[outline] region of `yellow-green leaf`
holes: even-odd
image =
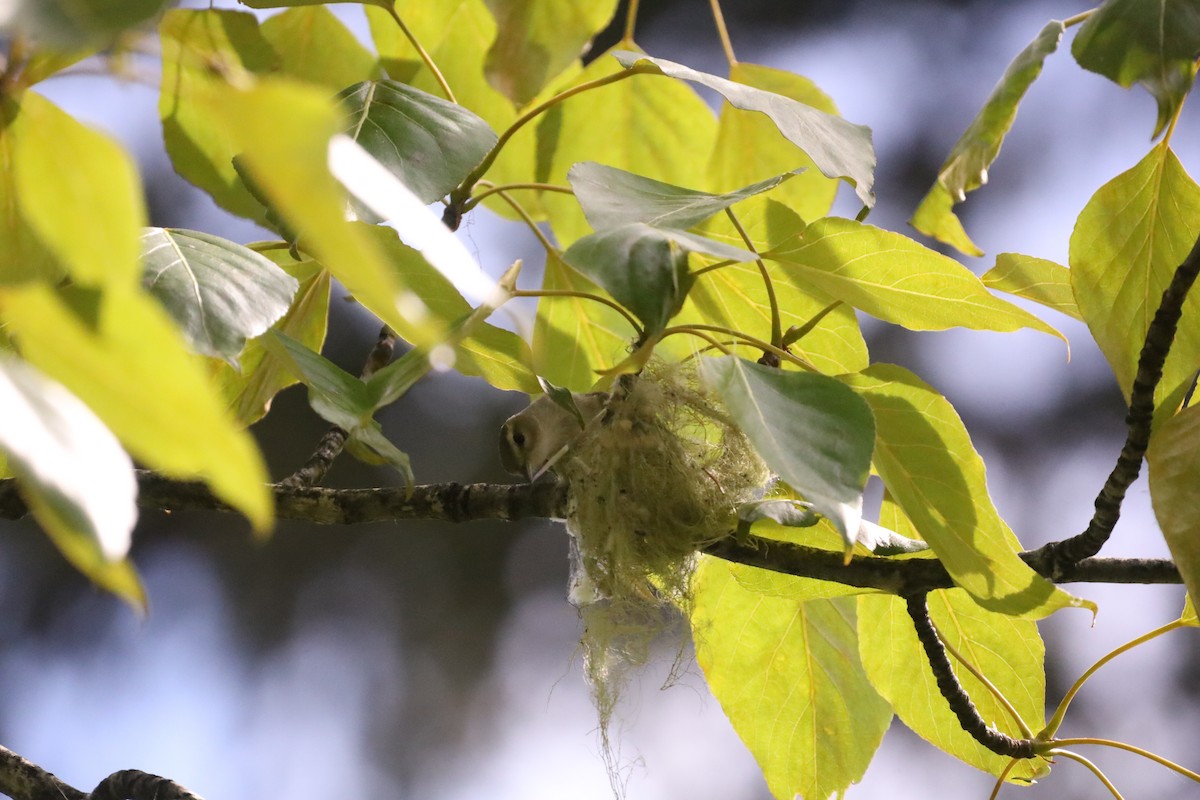
[[[779,262],[794,280],[814,284],[830,295],[880,319],[914,330],[942,330],[953,327],[1008,332],[1027,327],[1061,337],[1055,329],[1025,310],[991,295],[976,276],[957,262],[899,234],[845,219],[824,217],[806,228],[803,238],[771,252],[767,257]]]
[[[751,593],[740,586],[723,561],[703,557],[695,577],[691,620],[697,660],[705,674],[708,685],[762,770],[772,795],[781,800],[795,798],[827,798],[861,779],[891,719],[891,710],[869,684],[859,659],[852,599],[800,601]]]
[[[1173,274],[1190,251],[1200,230],[1200,189],[1165,142],[1154,147],[1137,165],[1110,181],[1095,193],[1079,216],[1070,241],[1070,274],[1078,309],[1113,370],[1124,395],[1128,399],[1147,330]],[[1182,319],[1155,394],[1158,403],[1192,379],[1200,359],[1200,298],[1193,292],[1184,305]]]
[[[212,107],[227,95],[227,76],[244,79],[247,73],[264,73],[276,67],[279,58],[260,31],[255,16],[249,13],[212,9],[176,9],[165,14],[160,24],[163,69],[159,105],[165,147],[176,171],[185,179],[209,193],[225,210],[267,225],[264,208],[244,186],[231,161],[240,152],[233,134],[226,127],[222,116],[212,114]],[[304,123],[284,113],[259,110],[260,115],[271,113],[270,124],[281,133]]]
[[[1200,596],[1200,524],[1196,512],[1200,505],[1200,406],[1190,406],[1166,421],[1155,434],[1147,453],[1151,499],[1157,521],[1191,597]]]
[[[893,710],[908,727],[929,742],[970,765],[998,776],[1010,759],[991,752],[966,733],[940,692],[903,600],[891,595],[868,595],[858,598],[859,652],[867,674],[876,690],[891,703]],[[944,642],[976,667],[1005,696],[1033,732],[1043,728],[1045,693],[1044,647],[1034,621],[984,610],[960,589],[936,591],[928,595],[929,612]],[[1019,739],[1024,735],[1000,702],[952,656],[951,663],[957,677],[984,719],[1001,731]],[[1024,762],[1009,774],[1009,780],[1030,780],[1041,762]]]
[[[24,217],[14,169],[2,169],[0,173],[0,238],[5,244],[0,250],[0,285],[35,279],[56,282],[64,276],[64,268]],[[21,113],[24,106],[31,105],[35,107],[34,117],[40,116],[35,108],[46,101],[36,93],[26,93],[20,96],[20,103],[11,96],[0,97],[0,164],[14,164],[20,140],[36,133],[31,132],[29,115]]]
[[[965,231],[959,218],[954,214],[952,209],[955,202],[949,191],[941,183],[935,183],[923,199],[909,221],[919,232],[953,247],[966,255],[977,257],[984,255],[984,251],[973,242]]]
[[[636,76],[574,96],[548,110],[538,125],[539,181],[565,185],[569,169],[578,162],[592,161],[678,186],[693,184],[698,166],[708,161],[717,130],[712,111],[690,87],[680,82],[649,76]],[[541,197],[558,244],[564,248],[591,230],[576,199],[568,195],[546,193]],[[570,85],[574,86],[624,71],[619,62],[605,54],[590,64]]]
[[[960,418],[947,400],[910,372],[894,365],[880,364],[844,379],[864,397],[874,412],[877,435],[874,464],[889,493],[915,527],[921,538],[929,543],[957,584],[968,591],[984,608],[1002,613],[1037,618],[1064,607],[1085,605],[1037,574],[1019,558],[1020,544],[999,515],[988,494],[984,466]]]
[[[22,99],[13,145],[16,200],[21,216],[41,244],[51,251],[76,283],[92,285],[129,285],[139,280],[139,237],[146,215],[140,182],[132,158],[111,138],[88,127],[37,95],[29,92]]]
[[[280,71],[287,76],[320,85],[332,92],[338,91],[352,84],[380,77],[381,69],[377,60],[358,40],[335,15],[324,6],[316,5],[291,8],[262,22],[261,35],[278,54]]]
[[[988,288],[1009,293],[1040,304],[1076,319],[1082,321],[1072,290],[1070,271],[1065,267],[1049,260],[1013,253],[1002,253],[997,256],[995,266],[980,278]]]
[[[155,301],[140,290],[75,291],[63,296],[44,285],[35,284],[0,293],[0,310],[25,359],[61,383],[84,402],[112,430],[135,458],[156,470],[175,477],[205,480],[220,498],[246,515],[259,532],[268,530],[273,513],[266,470],[253,439],[224,413],[219,395],[204,374],[201,363],[189,354],[180,335]]]

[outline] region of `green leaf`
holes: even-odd
[[[489,83],[519,106],[523,106],[539,94],[542,89],[587,51],[593,37],[604,29],[612,18],[617,6],[617,0],[558,0],[548,3],[537,0],[485,0],[495,19],[500,33],[486,54],[485,72]]]
[[[922,233],[956,247],[967,255],[977,256],[983,254],[966,236],[951,208],[954,203],[963,202],[967,193],[978,189],[988,181],[987,169],[999,154],[1003,139],[1012,125],[1020,102],[1028,89],[1041,73],[1045,59],[1056,50],[1065,29],[1062,22],[1052,20],[1043,28],[1035,39],[1011,62],[979,112],[955,145],[939,170],[937,182],[918,209],[911,222]]]
[[[314,411],[327,421],[349,432],[367,424],[376,408],[364,382],[343,370],[332,362],[282,333],[272,331],[262,340],[267,349],[289,367],[293,372],[309,389],[309,402]]]
[[[568,172],[568,179],[590,225],[598,232],[638,222],[655,227],[686,230],[742,200],[776,187],[793,175],[787,173],[720,195],[688,189],[648,178],[594,162],[585,162],[574,165]]]
[[[982,282],[990,289],[1006,292],[1040,304],[1076,319],[1082,321],[1072,290],[1070,271],[1065,267],[1049,260],[1013,253],[1000,253],[996,259],[996,265],[981,277]]]
[[[1196,74],[1195,58],[1200,49],[1200,9],[1194,2],[1170,0],[1106,0],[1082,25],[1072,45],[1072,53],[1080,66],[1105,76],[1126,88],[1140,82],[1155,98],[1158,105],[1158,117],[1154,133],[1156,138],[1175,114],[1190,90]]]
[[[612,308],[596,301],[572,296],[541,297],[537,307],[532,343],[533,361],[536,372],[554,383],[575,391],[586,391],[592,388],[600,371],[612,367],[624,354],[635,333],[629,322]],[[550,292],[574,292],[605,296],[604,291],[575,270],[567,266],[557,254],[549,253],[546,258],[543,290]]]
[[[382,80],[363,82],[347,88],[338,95],[344,114],[342,129],[397,177],[424,203],[431,203],[444,197],[467,176],[496,142],[497,137],[486,122],[467,109],[396,81]]]
[[[86,126],[36,94],[26,93],[23,97],[13,144],[14,187],[21,217],[40,243],[53,253],[75,282],[95,286],[110,284],[133,284],[138,274],[138,236],[146,215],[141,185],[132,159],[115,140]],[[70,169],[64,169],[64,153],[70,153]],[[42,275],[45,266],[36,268]]]
[[[143,286],[162,303],[197,353],[224,359],[234,365],[247,340],[259,336],[286,313],[298,287],[298,282],[271,261],[246,247],[210,234],[179,229],[149,228],[142,233]]]
[[[1192,626],[1196,626],[1200,625],[1200,618],[1197,614],[1196,609],[1189,593],[1185,598],[1184,608],[1181,614],[1181,620],[1185,625]]]
[[[848,548],[854,546],[862,510],[862,494],[868,476],[875,439],[875,427],[870,409],[857,394],[835,379],[811,373],[786,372],[733,357],[701,360],[700,377],[719,394],[739,428],[747,435],[766,464],[838,529]]]
[[[940,692],[903,600],[889,595],[863,595],[858,600],[859,654],[872,685],[889,703],[906,726],[942,750],[979,769],[998,776],[1010,760],[989,751],[966,733]],[[944,641],[977,668],[1006,697],[1033,732],[1043,728],[1045,689],[1044,648],[1034,621],[984,610],[960,589],[928,594],[929,612]],[[1003,732],[1020,739],[1023,734],[999,701],[954,658],[950,659],[954,672],[984,719]],[[1038,760],[1021,762],[1008,776],[1009,780],[1028,782],[1042,766]]]
[[[59,50],[75,49],[93,43],[102,43],[113,38],[124,30],[147,21],[166,5],[166,0],[123,0],[117,3],[110,0],[13,0],[4,7],[4,16],[0,21],[0,32],[13,31]]]
[[[20,342],[22,355],[44,373],[60,382],[84,402],[114,432],[135,459],[154,469],[174,477],[204,480],[218,497],[247,516],[257,531],[267,531],[272,521],[272,499],[262,458],[250,434],[235,427],[222,408],[221,399],[165,313],[153,299],[139,289],[111,289],[102,293],[79,289],[61,296],[45,286],[35,284],[0,294],[0,306],[10,335]],[[90,305],[93,309],[86,323],[73,308]]]
[[[693,282],[688,270],[687,255],[694,252],[737,261],[753,260],[754,254],[701,236],[676,230],[657,228],[641,223],[632,223],[586,236],[575,242],[562,256],[564,261],[603,287],[619,302],[645,323],[648,332],[658,333],[680,309]]]
[[[225,74],[266,73],[276,66],[279,58],[259,30],[256,18],[250,13],[210,9],[204,10],[178,9],[167,12],[159,26],[163,64],[159,107],[165,146],[177,174],[210,194],[222,209],[267,225],[263,207],[244,186],[231,161],[240,151],[219,117],[211,112],[229,92]],[[258,109],[253,114],[277,131],[294,137],[293,127],[304,122],[278,110]]]
[[[818,523],[820,516],[813,508],[811,503],[799,500],[774,498],[744,503],[737,507],[738,534],[749,533],[755,522],[769,520],[785,527],[810,527]]]
[[[990,294],[976,276],[954,260],[933,251],[899,234],[841,218],[826,218],[809,225],[802,239],[764,255],[781,263],[794,280],[814,284],[833,297],[878,318],[914,330],[942,330],[958,326],[978,330],[1009,331],[1030,328],[1062,337],[1056,330],[1028,312]]]
[[[0,250],[0,285],[18,283],[31,279],[56,282],[64,276],[64,268],[49,248],[24,217],[21,205],[22,196],[18,188],[15,169],[0,170],[0,238],[5,244]],[[24,139],[41,135],[32,124],[46,112],[37,110],[39,104],[47,103],[39,94],[27,92],[22,95],[19,105],[11,96],[0,97],[0,164],[18,164],[16,153]],[[28,114],[22,111],[32,107],[34,111]]]
[[[807,602],[752,593],[742,588],[725,562],[703,557],[693,580],[691,620],[697,660],[704,671],[708,686],[761,768],[771,793],[777,798],[828,798],[861,779],[891,720],[891,710],[871,686],[859,660],[852,600],[814,600]]]
[[[322,5],[328,4],[330,0],[238,0],[238,2],[251,8],[260,9]],[[335,0],[335,2],[351,2],[366,5],[374,5],[386,8],[391,7],[391,0]]]
[[[549,109],[538,124],[538,181],[565,185],[569,169],[578,162],[594,161],[671,184],[684,185],[696,179],[698,165],[707,163],[715,137],[716,125],[712,111],[688,85],[673,81],[639,80],[626,79],[572,97]],[[590,231],[577,200],[567,195],[545,192],[541,198],[559,246],[566,247]],[[560,88],[565,89],[623,72],[616,60],[601,57],[592,62],[570,85]]]
[[[7,467],[18,480],[19,490],[36,519],[62,552],[78,569],[99,585],[139,607],[145,607],[145,596],[135,574],[126,559],[136,518],[137,487],[132,463],[111,432],[78,398],[25,363],[7,355],[0,358],[0,414],[6,422],[0,429],[0,448],[7,457]]]
[[[836,194],[838,182],[822,175],[810,157],[799,147],[787,139],[770,119],[759,113],[739,109],[726,102],[721,108],[717,139],[707,170],[709,188],[717,192],[727,191],[790,171],[803,172],[774,190],[770,196],[786,205],[805,220],[815,220],[828,213]],[[738,62],[731,67],[729,80],[788,98],[830,115],[838,114],[834,102],[810,80],[800,75],[760,65]],[[745,205],[753,205],[763,201],[755,200]]]
[[[375,56],[367,50],[336,16],[322,4],[293,8],[264,20],[260,29],[262,36],[279,55],[280,72],[285,75],[322,86],[333,93],[355,83],[380,77],[381,69]]]
[[[496,131],[503,131],[517,118],[517,112],[511,100],[496,90],[485,77],[485,59],[497,37],[497,25],[483,0],[441,0],[434,4],[426,0],[396,0],[395,10],[416,39],[421,42],[453,90],[457,102],[480,116]],[[441,97],[444,93],[388,11],[367,6],[366,11],[375,45],[390,78]],[[486,178],[496,184],[527,183],[535,172],[536,126],[528,124],[509,139],[488,172]],[[521,219],[500,197],[493,195],[483,201],[485,206],[504,217],[516,220]],[[519,198],[527,210],[539,219],[543,217],[536,195],[526,193]]]
[[[866,207],[874,206],[873,184],[876,161],[869,128],[849,123],[843,119],[787,97],[697,71],[673,62],[626,51],[612,53],[624,67],[648,69],[663,75],[700,84],[718,92],[732,105],[743,110],[761,112],[770,118],[786,138],[803,150],[826,177],[833,178],[843,177],[854,185],[859,198]]]
[[[1030,569],[1019,557],[1020,543],[998,514],[988,494],[984,467],[961,421],[948,401],[910,372],[894,365],[879,364],[845,380],[866,400],[874,414],[876,430],[874,465],[888,492],[924,539],[928,542],[957,584],[968,591],[987,610],[1037,619],[1063,607],[1088,605],[1062,591]]]
[[[1191,406],[1167,420],[1153,436],[1147,454],[1151,500],[1159,526],[1191,597],[1196,597],[1200,591],[1200,524],[1195,516],[1200,499],[1200,406]]]
[[[346,443],[347,450],[359,460],[372,465],[385,465],[393,467],[403,476],[406,486],[412,487],[415,483],[409,457],[392,444],[383,434],[378,422],[372,420],[353,429]]]
[[[274,396],[297,380],[279,359],[268,352],[259,338],[247,343],[239,358],[240,367],[236,368],[223,361],[211,361],[213,377],[220,387],[228,408],[239,423],[247,426],[261,419],[266,413]],[[319,353],[325,338],[328,314],[331,278],[328,271],[311,259],[295,260],[289,254],[285,244],[256,246],[256,251],[268,258],[299,282],[299,287],[287,312],[275,325],[275,329]]]
[[[1070,276],[1079,310],[1113,370],[1127,401],[1147,330],[1175,270],[1191,250],[1200,226],[1200,190],[1165,142],[1154,147],[1137,165],[1110,181],[1095,193],[1079,216],[1070,241]],[[1155,402],[1160,402],[1192,379],[1200,357],[1200,299],[1193,293],[1183,305],[1183,319],[1166,362]]]

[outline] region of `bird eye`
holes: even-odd
[[[524,446],[526,442],[526,437],[524,433],[520,432],[514,432],[512,435],[512,439],[513,443],[519,447]]]

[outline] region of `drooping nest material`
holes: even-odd
[[[602,411],[555,469],[571,486],[567,525],[573,539],[572,601],[579,607],[586,627],[582,643],[585,669],[601,719],[601,731],[608,755],[607,726],[630,668],[645,663],[653,639],[668,625],[670,606],[686,611],[697,549],[735,530],[737,505],[760,496],[771,475],[747,439],[735,426],[715,396],[700,386],[693,366],[652,364],[641,375],[622,377]]]

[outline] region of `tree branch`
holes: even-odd
[[[0,793],[16,800],[202,800],[199,796],[190,792],[178,784],[165,778],[136,770],[122,770],[104,778],[89,795],[67,784],[49,772],[0,745]]]
[[[1200,236],[1190,253],[1175,271],[1146,334],[1130,395],[1126,440],[1116,464],[1097,497],[1093,516],[1084,532],[1064,540],[1050,543],[1031,554],[1031,566],[1054,580],[1072,565],[1099,552],[1110,536],[1119,518],[1122,502],[1129,487],[1137,478],[1149,443],[1155,407],[1154,396],[1181,317],[1183,304],[1200,271]]]

